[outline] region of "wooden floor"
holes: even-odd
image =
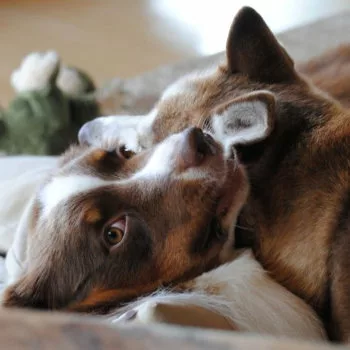
[[[0,35],[1,53],[0,76],[0,104],[5,106],[13,95],[9,82],[10,73],[20,62],[23,56],[32,51],[52,49],[57,50],[65,62],[84,68],[100,83],[113,76],[125,77],[134,75],[153,68],[159,65],[217,51],[224,49],[227,32],[233,16],[242,5],[247,4],[253,6],[261,13],[272,28],[276,32],[345,10],[350,8],[350,0],[286,0],[282,1],[268,0],[141,0],[0,0]]]

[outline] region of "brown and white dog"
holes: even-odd
[[[323,328],[316,315],[309,306],[270,278],[249,251],[242,253],[234,261],[213,269],[231,258],[233,231],[238,214],[247,198],[248,184],[244,169],[236,160],[234,152],[224,152],[223,146],[197,128],[189,128],[164,140],[153,148],[135,155],[126,150],[122,145],[111,150],[89,147],[74,147],[63,156],[58,168],[41,187],[29,210],[26,225],[28,232],[23,270],[16,281],[5,291],[4,306],[67,310],[103,314],[110,313],[123,304],[160,289],[164,291],[148,297],[143,302],[160,302],[164,305],[191,305],[211,312],[210,317],[221,316],[219,328],[223,328],[316,340],[324,338]],[[139,301],[121,309],[118,313],[141,306]]]
[[[225,158],[221,146],[198,128],[191,128],[185,132],[172,136],[153,149],[134,156],[122,146],[110,151],[80,147],[74,147],[64,155],[58,169],[42,187],[37,195],[30,212],[27,252],[27,264],[24,275],[7,293],[5,304],[53,309],[71,307],[71,302],[76,301],[75,309],[92,307],[97,310],[101,298],[101,308],[107,308],[106,300],[112,304],[152,291],[160,286],[188,279],[218,265],[222,249],[232,225],[246,198],[247,184],[243,169],[231,158]]]
[[[328,326],[330,335],[334,339],[350,342],[350,113],[338,102],[319,90],[295,70],[293,61],[277,41],[261,17],[252,8],[242,8],[233,22],[227,41],[227,63],[214,70],[188,75],[167,89],[154,109],[146,116],[138,116],[133,119],[116,116],[98,119],[85,125],[79,134],[82,142],[98,145],[101,141],[112,142],[116,137],[135,150],[146,148],[189,126],[201,127],[210,132],[228,148],[232,143],[237,144],[238,157],[248,165],[248,173],[251,183],[251,192],[248,202],[239,218],[239,224],[255,232],[254,247],[257,258],[276,280],[312,305]],[[333,86],[324,82],[324,86],[334,90],[334,96],[342,98],[344,107],[349,105],[349,96],[342,94],[342,85]],[[261,142],[249,140],[250,133],[261,133]],[[323,82],[317,79],[317,71],[321,67],[314,66],[313,76],[320,87]],[[244,238],[249,232],[244,230],[236,234]],[[274,126],[269,136],[263,133],[271,129],[267,125]],[[346,68],[349,77],[350,70],[348,61]]]

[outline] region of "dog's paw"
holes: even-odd
[[[20,92],[38,90],[45,88],[49,84],[51,79],[52,79],[53,75],[57,73],[59,65],[59,57],[57,53],[53,51],[43,52],[45,53],[34,52],[25,57],[22,62],[19,68],[12,73],[11,79],[11,83],[13,87],[16,92]]]

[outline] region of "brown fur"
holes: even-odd
[[[199,131],[193,128],[180,135],[171,158],[175,160],[168,173],[159,177],[132,178],[151,158],[156,149],[148,150],[129,159],[123,158],[118,151],[107,151],[86,147],[74,147],[62,156],[59,168],[47,181],[37,196],[36,205],[32,212],[33,225],[28,236],[28,265],[20,280],[5,290],[4,306],[28,307],[50,309],[65,309],[73,311],[104,313],[124,302],[167,285],[189,279],[219,264],[219,255],[225,243],[216,238],[217,228],[210,224],[216,219],[216,209],[228,179],[242,178],[239,186],[247,189],[247,182],[242,169],[232,170],[234,162],[224,158],[222,147],[216,143],[216,153],[201,153],[201,163],[192,165],[207,175],[204,184],[202,179],[180,177],[181,173],[186,171],[181,163],[187,155],[195,156],[198,149],[195,136]],[[58,180],[80,175],[107,181],[96,187],[89,188],[83,192],[72,194],[54,206],[49,213],[45,213],[46,205],[41,196],[46,187]],[[121,244],[110,247],[104,238],[104,231],[121,215],[126,217],[126,230]],[[236,208],[236,217],[246,197],[239,195],[232,203]]]
[[[185,128],[189,125],[210,128],[210,119],[217,108],[254,91],[269,90],[275,97],[276,103],[274,113],[275,127],[268,139],[258,143],[249,145],[242,144],[237,147],[241,160],[247,163],[252,186],[251,195],[238,223],[245,229],[238,234],[243,236],[253,230],[256,234],[255,251],[258,258],[276,279],[289,289],[309,302],[330,326],[330,335],[336,339],[350,340],[350,273],[350,223],[350,209],[347,200],[350,190],[350,113],[342,107],[349,106],[350,86],[350,72],[349,47],[345,47],[299,67],[320,87],[326,89],[329,94],[339,99],[340,103],[319,90],[295,70],[293,61],[280,46],[260,16],[251,8],[244,8],[237,16],[232,26],[227,44],[227,65],[220,67],[214,74],[188,78],[187,87],[175,95],[162,98],[157,106],[157,116],[153,125],[153,141],[159,142],[169,135]],[[339,228],[340,216],[344,224]]]
[[[242,230],[236,234],[243,236],[252,230],[256,233],[255,251],[258,258],[277,280],[310,303],[329,324],[334,338],[345,340],[350,338],[349,258],[349,206],[348,202],[350,177],[350,117],[340,104],[317,89],[295,71],[293,62],[277,42],[258,14],[246,7],[238,15],[231,29],[227,48],[228,62],[212,75],[193,80],[190,90],[160,101],[157,107],[158,113],[153,129],[154,142],[162,141],[170,134],[184,129],[189,126],[210,127],[212,115],[240,99],[249,100],[253,91],[268,90],[274,97],[269,109],[274,118],[273,129],[269,138],[256,144],[238,146],[239,156],[247,163],[252,186],[252,193],[240,219]],[[123,287],[113,285],[113,276],[97,283],[96,278],[104,272],[99,270],[97,276],[87,276],[76,270],[63,276],[59,263],[65,256],[73,256],[69,266],[76,267],[82,264],[75,254],[78,246],[80,252],[89,251],[84,245],[88,240],[65,242],[72,251],[58,252],[52,250],[53,275],[47,275],[47,270],[29,271],[17,285],[8,289],[5,305],[58,308],[67,307],[92,311],[124,300],[150,290],[163,283],[181,281],[209,267],[210,263],[200,255],[195,258],[183,250],[201,238],[192,236],[190,240],[184,233],[206,224],[199,219],[205,209],[193,199],[193,187],[184,192],[187,200],[183,201],[176,191],[166,193],[167,201],[159,194],[143,203],[137,202],[137,207],[147,208],[147,201],[160,204],[146,213],[147,221],[152,227],[152,232],[168,232],[165,241],[159,244],[159,237],[152,237],[158,247],[151,246],[152,253],[158,260],[142,264],[143,268],[121,260],[118,267],[117,277],[121,270],[120,266],[132,266],[138,272],[129,277],[138,283],[126,282],[124,275],[118,281]],[[127,164],[119,162],[112,151],[101,157],[84,149],[73,149],[62,166],[61,173],[79,172],[83,169],[106,179],[127,176],[144,161],[136,157]],[[337,66],[342,67],[344,74],[350,71],[347,62],[330,55],[328,60],[315,61],[299,68],[321,87],[347,107],[349,85],[333,76]],[[112,188],[89,193],[99,205],[85,205],[85,197],[74,203],[78,218],[85,213],[88,218],[91,208],[97,207],[104,217],[106,209],[101,203],[115,204]],[[174,203],[185,204],[186,211],[182,213],[181,226],[173,225],[168,213],[174,214]],[[137,187],[127,194],[133,198],[143,198],[145,187],[138,191]],[[93,255],[82,259],[91,262],[90,270],[94,268],[101,257]],[[71,284],[67,284],[67,279],[86,283],[83,290]],[[79,229],[70,221],[69,230]],[[208,192],[204,191],[200,197],[207,198]],[[84,225],[83,234],[87,237],[88,232]],[[63,210],[56,215],[68,215]],[[159,218],[166,219],[160,226]],[[322,77],[327,77],[328,82],[323,81]],[[71,292],[79,291],[78,296]]]
[[[327,271],[326,266],[330,236],[330,227],[337,214],[331,210],[328,216],[324,216],[323,207],[330,207],[329,193],[324,188],[328,181],[331,169],[327,169],[322,179],[315,179],[314,168],[309,169],[316,156],[319,163],[328,161],[319,153],[324,147],[323,135],[317,130],[317,135],[321,135],[321,139],[307,135],[300,135],[305,128],[312,128],[316,123],[318,129],[334,114],[338,114],[339,122],[346,133],[346,124],[340,108],[310,90],[307,84],[301,81],[290,87],[270,85],[269,89],[277,96],[278,107],[285,117],[285,124],[279,132],[291,135],[283,141],[285,148],[293,147],[294,142],[307,143],[311,154],[305,154],[303,149],[292,152],[290,164],[285,160],[287,169],[283,169],[284,181],[277,181],[280,164],[271,158],[269,167],[265,170],[252,165],[251,170],[253,179],[258,178],[261,182],[255,191],[261,191],[258,195],[263,197],[261,201],[251,203],[256,224],[256,230],[261,231],[262,240],[259,255],[267,268],[282,282],[289,288],[313,303],[316,307],[324,303]],[[221,104],[225,96],[237,96],[250,90],[265,89],[266,85],[251,82],[242,76],[230,76],[226,70],[222,69],[210,80],[203,81],[203,85],[198,84],[196,101],[191,101],[191,108],[194,112],[187,112],[190,116],[199,115],[198,119],[191,118],[192,125],[201,126],[203,115],[210,115],[216,103]],[[177,116],[177,104],[174,100],[161,102],[158,106],[159,116],[153,128],[159,142],[169,131],[174,132],[187,126],[188,121]],[[312,219],[307,230],[319,232],[320,240],[313,235],[305,235],[305,226],[300,226],[300,222],[308,222]],[[294,109],[310,116],[310,120],[295,120]],[[240,146],[239,150],[243,158],[249,156],[250,149]],[[270,139],[264,146],[272,153],[273,143]],[[301,256],[307,258],[310,264],[303,264]],[[315,208],[314,201],[318,197],[319,208]],[[286,199],[286,204],[280,205],[282,197]],[[332,143],[336,134],[326,141]],[[220,89],[219,101],[218,101],[216,89]],[[297,247],[301,248],[300,255],[295,252]],[[167,105],[164,113],[164,106],[171,103],[172,111]],[[272,138],[279,138],[275,131]],[[295,209],[291,210],[287,207],[287,203]],[[295,256],[297,267],[292,263]],[[305,271],[300,270],[300,265],[304,266]],[[316,184],[310,188],[310,181]],[[319,217],[323,217],[325,221],[320,222]],[[293,186],[301,186],[302,191]],[[313,266],[314,271],[310,271],[309,266]],[[299,278],[293,277],[296,272]],[[201,109],[201,114],[195,111]],[[299,241],[304,241],[302,247]],[[348,174],[344,174],[346,181]],[[297,246],[292,248],[291,243]],[[332,193],[334,198],[337,193]],[[248,224],[243,222],[243,227]],[[293,126],[296,130],[290,130]],[[298,164],[294,163],[297,158]],[[305,216],[304,221],[301,215]]]
[[[345,107],[349,108],[350,106],[350,45],[346,44],[334,49],[319,57],[317,57],[303,64],[301,64],[296,68],[299,72],[306,75],[317,87],[326,92],[332,97],[338,100]]]
[[[102,219],[102,215],[99,209],[92,206],[91,209],[87,210],[85,215],[84,217],[87,222],[87,223],[91,224],[95,224]]]

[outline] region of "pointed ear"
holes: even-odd
[[[43,309],[47,307],[44,302],[40,302],[39,293],[36,287],[37,281],[33,281],[30,276],[25,276],[20,278],[16,283],[10,286],[5,290],[2,303],[6,307],[10,307],[33,308],[43,308]]]
[[[65,293],[64,286],[68,283],[64,283],[63,276],[58,284],[56,276],[50,273],[50,269],[46,269],[42,266],[32,270],[32,271],[24,273],[15,283],[7,287],[4,292],[2,302],[3,306],[8,307],[34,308],[43,309],[51,309],[59,307],[63,302],[64,298],[61,296]],[[44,267],[48,265],[44,260],[43,262]]]
[[[57,269],[46,269],[44,268],[50,264],[43,260],[43,265],[25,274],[14,283],[6,288],[3,295],[2,305],[6,307],[34,308],[39,309],[57,309],[61,308],[67,304],[74,294],[76,290],[76,286],[68,281],[72,281],[72,277],[61,273],[61,269],[57,268],[58,264],[53,263]],[[65,259],[62,257],[61,261]]]
[[[297,80],[297,75],[294,69],[294,63],[285,50],[280,45],[260,15],[253,9],[249,7],[243,7],[236,16],[231,27],[228,38],[226,48],[227,62],[230,73],[241,73],[247,76],[254,81],[265,83],[274,83],[291,82]]]
[[[64,251],[56,249],[52,244],[41,244],[40,239],[46,236],[45,242],[50,237],[54,238],[56,231],[56,225],[47,225],[40,228],[36,227],[31,240],[25,247],[26,253],[26,260],[19,262],[23,264],[23,269],[17,268],[17,273],[9,276],[9,284],[3,294],[2,305],[6,307],[39,308],[37,309],[57,309],[67,304],[78,288],[82,273],[72,244],[67,244],[67,246],[72,247],[73,251],[66,247]],[[71,256],[76,260],[71,260],[70,267],[62,274],[62,262],[66,263]],[[12,253],[12,260],[15,261],[17,256],[16,251]],[[89,284],[86,284],[85,288],[89,288]],[[39,230],[42,230],[41,235]],[[25,248],[21,247],[22,251]]]
[[[275,120],[275,98],[273,94],[267,91],[261,90],[240,97],[232,100],[218,107],[214,112],[211,123],[213,131],[215,137],[223,142],[226,152],[234,145],[239,144],[246,144],[255,143],[264,139],[269,136],[273,129]]]

